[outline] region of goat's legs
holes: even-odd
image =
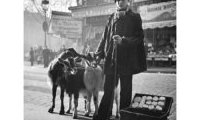
[[[56,96],[57,86],[55,85],[53,85],[52,90],[52,98],[53,96],[52,101],[52,105],[50,109],[48,111],[49,113],[53,113],[53,111],[55,107],[55,100]]]
[[[66,113],[68,113],[69,115],[71,108],[71,104],[72,98],[72,94],[68,94],[69,98],[69,107]]]
[[[75,93],[74,96],[74,106],[73,119],[77,119],[77,113],[78,101],[79,93]]]
[[[64,88],[61,88],[61,92],[60,96],[61,104],[60,113],[58,114],[63,115],[64,115],[65,111],[64,110]]]
[[[85,116],[89,116],[89,115],[91,111],[91,101],[92,93],[88,91],[87,94],[87,98],[86,107],[86,111]]]
[[[84,106],[86,112],[87,110],[87,97],[84,96],[84,103],[85,105]]]
[[[93,102],[94,100],[95,109],[94,116],[97,116],[98,114],[98,95],[99,91],[94,91],[93,94]]]

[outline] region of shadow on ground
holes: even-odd
[[[73,120],[92,120],[92,116],[87,117],[83,115],[78,114],[78,118],[76,119]],[[62,116],[65,116],[72,117],[73,119],[72,114],[73,113],[66,113]],[[59,115],[59,113],[58,112],[54,112],[50,114],[55,114]]]

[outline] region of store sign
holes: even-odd
[[[73,17],[87,17],[98,16],[105,15],[109,15],[116,11],[116,5],[114,4],[110,4],[106,5],[96,6],[84,8],[76,10],[73,11],[72,14]]]
[[[160,21],[171,20],[175,20],[176,18],[176,1],[172,1],[170,2],[166,2],[155,4],[148,5],[142,6],[139,7],[138,10],[140,14],[143,21],[144,22],[148,22],[152,21],[153,22]]]
[[[66,36],[68,38],[75,38],[77,39],[82,37],[82,21],[81,21],[74,19],[70,16],[65,15],[61,14],[60,15],[58,14],[54,14],[52,13],[49,31],[49,33],[57,34],[62,36]]]
[[[147,1],[149,0],[133,0],[133,2],[140,2]]]

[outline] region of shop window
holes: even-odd
[[[151,29],[145,29],[144,32],[144,36],[145,48],[147,56],[147,61],[148,67],[168,67],[173,66],[171,67],[176,67],[176,26],[172,27],[168,27]]]
[[[170,27],[172,28],[166,27],[164,28],[148,29],[144,30],[144,37],[145,35],[144,39],[145,45],[149,48],[148,53],[161,54],[175,54],[176,52],[176,27]]]

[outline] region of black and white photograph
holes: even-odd
[[[177,0],[24,0],[23,5],[23,88],[23,113],[24,120],[177,120],[177,14]],[[197,104],[199,100],[191,98],[191,102],[197,100]]]

